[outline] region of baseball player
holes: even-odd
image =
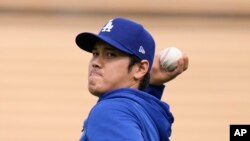
[[[88,74],[88,89],[90,93],[99,98],[96,104],[92,109],[84,122],[82,135],[79,141],[168,141],[171,134],[171,126],[174,120],[173,116],[169,110],[169,105],[160,100],[165,86],[163,84],[180,74],[187,69],[188,62],[188,58],[184,56],[179,61],[177,69],[171,73],[160,69],[159,60],[159,54],[155,55],[155,44],[154,40],[148,31],[141,25],[131,20],[123,18],[115,18],[108,21],[98,34],[84,32],[76,36],[76,44],[82,49],[93,54],[89,63]]]

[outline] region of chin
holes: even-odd
[[[88,89],[91,94],[98,97],[102,96],[105,92],[102,92],[97,89],[94,89],[89,87]]]

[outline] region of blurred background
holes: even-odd
[[[106,0],[99,1],[87,0],[21,0],[17,1],[11,0],[0,0],[0,141],[77,141],[80,137],[83,121],[87,116],[89,111],[96,102],[97,98],[91,95],[87,89],[87,66],[91,55],[79,49],[75,44],[75,38],[78,33],[86,31],[98,33],[100,29],[110,18],[119,17],[127,17],[140,23],[151,32],[155,39],[158,51],[171,46],[176,46],[188,54],[190,62],[188,71],[167,84],[164,93],[163,100],[169,103],[175,119],[171,141],[229,141],[229,124],[250,124],[250,36],[250,0],[208,0],[204,1],[194,0],[139,0],[135,1],[129,0],[124,1]]]

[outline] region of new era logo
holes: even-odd
[[[113,19],[112,19],[103,27],[102,32],[111,32],[111,30],[113,27],[113,22],[112,24]]]
[[[143,46],[140,46],[139,51],[140,53],[145,54],[145,50],[144,50]]]

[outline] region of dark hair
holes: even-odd
[[[138,89],[140,90],[144,90],[148,87],[150,78],[150,74],[149,71],[148,71],[140,82]],[[133,66],[136,64],[142,62],[140,61],[142,60],[137,57],[133,55],[129,55],[130,60],[128,68],[129,73],[131,71]]]

